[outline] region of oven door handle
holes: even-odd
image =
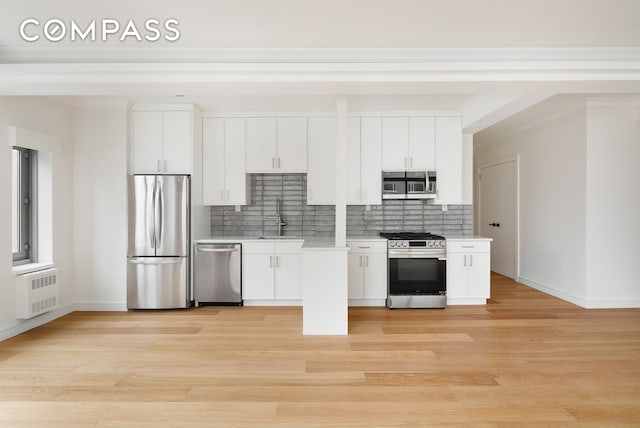
[[[410,251],[412,252],[406,251],[399,251],[389,250],[388,257],[392,259],[396,258],[416,258],[431,259],[446,260],[446,258],[441,256],[442,252],[424,252]]]

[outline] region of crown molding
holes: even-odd
[[[538,63],[550,62],[567,64],[592,63],[606,63],[610,66],[640,62],[640,47],[636,48],[612,47],[608,48],[424,48],[420,49],[408,48],[361,49],[357,48],[328,49],[280,48],[265,49],[243,48],[178,48],[156,47],[145,48],[125,47],[93,47],[89,48],[83,47],[0,47],[0,63],[94,63],[260,63],[417,63],[422,64],[455,63],[462,65],[466,63],[529,63],[530,67]]]

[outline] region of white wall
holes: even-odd
[[[632,105],[599,104],[589,103],[587,107],[587,136],[586,145],[587,185],[587,298],[589,307],[640,307],[640,123],[634,116],[636,107]]]
[[[3,244],[0,249],[0,339],[36,325],[71,309],[74,299],[73,268],[73,146],[71,136],[71,113],[68,108],[46,98],[38,97],[0,97],[0,200],[6,201],[0,204],[0,240]],[[14,277],[12,273],[12,256],[9,243],[11,242],[11,174],[11,161],[7,126],[15,125],[59,137],[62,143],[62,152],[53,154],[53,259],[59,270],[60,296],[59,294],[60,310],[55,313],[46,314],[29,321],[20,321],[15,319],[15,298]]]
[[[581,109],[556,119],[522,131],[517,134],[487,145],[475,147],[475,158],[476,178],[478,165],[517,154],[520,155],[520,264],[519,280],[551,294],[584,306],[586,302],[585,273],[586,253],[585,247],[586,213],[585,155],[585,110]]]
[[[74,238],[75,274],[77,309],[90,310],[126,310],[126,266],[127,224],[126,209],[127,143],[127,111],[125,106],[121,108],[91,108],[75,109],[73,113],[74,165]]]

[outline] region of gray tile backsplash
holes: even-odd
[[[306,174],[251,174],[251,205],[241,206],[240,212],[236,212],[233,206],[224,207],[218,206],[211,207],[211,234],[217,236],[229,236],[233,235],[250,236],[273,235],[277,234],[277,226],[275,223],[276,201],[279,197],[283,202],[283,209],[286,225],[283,229],[283,234],[291,236],[331,236],[335,234],[335,208],[331,206],[306,205]],[[347,236],[355,236],[365,234],[373,234],[384,230],[423,231],[439,234],[470,234],[473,230],[473,211],[471,205],[449,205],[447,211],[442,211],[441,206],[420,200],[387,200],[381,205],[371,205],[369,211],[363,206],[347,206]]]

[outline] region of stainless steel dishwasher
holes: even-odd
[[[195,245],[193,270],[194,280],[194,299],[196,307],[204,303],[230,305],[242,305],[241,284],[241,244],[219,244],[199,243]]]

